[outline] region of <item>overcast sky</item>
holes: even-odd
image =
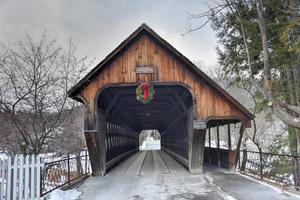
[[[186,31],[188,13],[198,13],[207,10],[206,0],[109,0],[26,0],[0,0],[0,42],[6,44],[11,43],[24,38],[26,31],[32,36],[34,40],[38,40],[43,32],[46,30],[50,38],[57,38],[59,43],[63,45],[71,38],[76,45],[80,56],[87,56],[91,58],[96,58],[96,63],[99,62],[119,44],[143,23],[145,23],[192,61],[195,62],[203,61],[205,66],[209,67],[217,64],[216,45],[216,39],[215,34],[208,25],[200,30],[183,37],[182,33]],[[194,23],[202,24],[202,20]]]

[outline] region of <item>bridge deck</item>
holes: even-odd
[[[206,173],[203,175],[192,175],[171,157],[163,151],[142,151],[133,155],[115,167],[105,177],[93,177],[89,178],[80,186],[79,191],[83,192],[81,199],[97,200],[106,199],[122,200],[129,199],[212,199],[216,200],[221,199],[261,199],[262,196],[264,200],[271,199],[295,199],[295,198],[276,190],[245,178],[237,174],[229,173],[219,170],[211,168],[206,168]]]

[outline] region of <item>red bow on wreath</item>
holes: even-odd
[[[142,83],[141,85],[143,93],[144,100],[146,101],[148,98],[148,92],[149,84],[147,83]]]
[[[136,92],[136,96],[137,100],[138,100],[143,103],[146,104],[151,103],[149,102],[153,99],[155,91],[154,90],[153,86],[152,86],[148,83],[142,83],[137,87]]]

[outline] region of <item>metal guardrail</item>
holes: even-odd
[[[300,186],[300,156],[289,155],[281,154],[269,153],[243,150],[239,152],[239,160],[237,168],[240,171],[256,175],[260,177],[261,179],[265,179],[272,182],[280,183],[283,185]]]
[[[46,162],[44,163],[44,167],[41,174],[41,196],[43,196],[58,188],[71,183],[73,181],[77,179],[87,175],[90,173],[90,166],[89,159],[87,151],[86,152],[85,150],[84,155],[69,157],[71,156],[69,155],[65,158],[51,162]]]

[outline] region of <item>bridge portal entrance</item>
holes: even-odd
[[[251,126],[250,122],[254,116],[245,108],[196,66],[150,28],[144,23],[135,31],[69,91],[70,97],[84,104],[86,108],[85,123],[85,134],[92,167],[93,175],[105,175],[108,170],[135,152],[139,150],[139,133],[143,130],[158,130],[161,138],[161,150],[176,160],[184,166],[192,173],[201,173],[204,159],[204,149],[206,133],[210,128],[238,122],[242,124],[240,134],[239,144],[240,144],[244,129]]]

